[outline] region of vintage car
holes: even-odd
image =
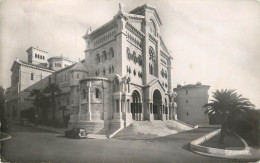
[[[78,138],[87,138],[86,130],[83,128],[72,128],[72,129],[65,131],[65,136],[67,137],[80,139]]]

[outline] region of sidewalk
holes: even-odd
[[[2,132],[0,132],[0,141],[3,141],[11,138],[11,136]]]

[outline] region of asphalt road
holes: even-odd
[[[11,139],[1,142],[1,152],[4,159],[11,162],[38,162],[42,161],[47,162],[119,162],[227,162],[233,160],[229,160],[204,156],[196,154],[190,151],[188,144],[193,140],[213,130],[214,129],[197,129],[163,137],[139,140],[107,139],[108,140],[85,139],[70,139],[65,137],[61,134],[31,127],[27,127],[16,124],[9,124],[9,133],[12,137]]]

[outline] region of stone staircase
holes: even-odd
[[[184,131],[193,129],[192,127],[179,122],[174,120],[169,120],[163,121],[158,120],[154,121],[150,121],[152,122],[146,121],[133,121],[133,123],[127,127],[123,129],[114,136],[114,138],[125,139],[143,139],[169,135]]]

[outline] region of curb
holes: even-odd
[[[7,140],[11,138],[11,136],[5,133],[1,132],[0,133],[6,135],[6,137],[1,139],[0,140],[1,141]]]
[[[190,144],[190,150],[196,153],[203,155],[209,156],[222,158],[233,159],[243,161],[248,160],[246,161],[259,160],[260,158],[260,154],[258,149],[255,149],[248,146],[248,145],[243,138],[242,139],[239,135],[235,134],[243,143],[245,145],[245,149],[241,150],[221,149],[208,147],[200,145],[201,144],[216,135],[220,133],[220,129],[218,129],[201,137],[197,139],[192,141]]]

